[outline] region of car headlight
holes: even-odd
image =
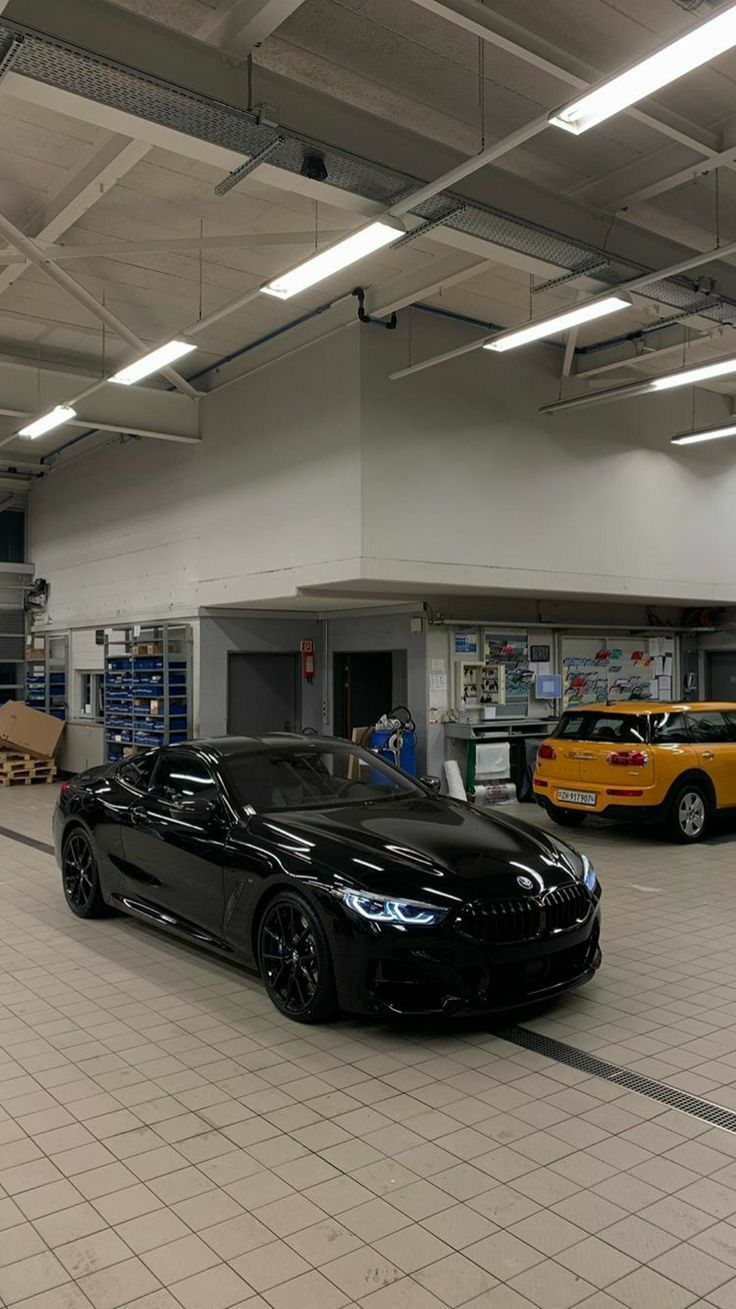
[[[339,893],[347,908],[362,918],[375,923],[387,923],[416,926],[435,926],[445,919],[449,910],[414,901],[350,890],[341,890]]]
[[[582,865],[581,879],[586,887],[591,893],[594,892],[598,884],[597,876],[594,868],[589,858],[585,855],[581,853],[580,857]]]

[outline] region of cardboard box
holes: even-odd
[[[0,747],[41,758],[49,758],[54,755],[65,724],[58,719],[30,708],[20,702],[7,701],[0,709]]]

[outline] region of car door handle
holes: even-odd
[[[704,751],[702,754],[702,760],[713,760],[715,757],[715,753],[712,751]]]

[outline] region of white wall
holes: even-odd
[[[319,581],[323,573],[331,580],[341,563],[353,571],[360,552],[360,338],[357,331],[346,331],[323,346],[313,346],[204,402],[203,421],[205,445],[199,494],[202,526],[199,603],[209,605],[288,596],[299,582]]]
[[[398,332],[365,332],[363,336],[363,549],[366,574],[456,585],[606,597],[650,597],[665,600],[736,600],[736,521],[732,509],[736,488],[736,467],[727,443],[678,449],[669,445],[669,437],[690,424],[690,398],[674,393],[549,417],[537,413],[539,406],[558,397],[561,351],[549,346],[534,347],[515,358],[478,351],[394,383],[387,376],[409,360],[408,316],[402,315]],[[479,330],[414,312],[411,348],[413,361],[445,351],[479,335]],[[697,425],[726,416],[726,401],[720,396],[699,393]]]
[[[51,582],[48,613],[38,626],[58,627],[185,615],[196,611],[200,528],[197,488],[201,450],[157,441],[138,441],[101,447],[62,467],[34,485],[31,497],[30,554],[38,574]]]
[[[190,616],[200,605],[255,602],[267,597],[292,594],[299,580],[316,581],[342,567],[354,573],[360,549],[359,403],[359,335],[348,331],[324,347],[316,346],[202,402],[203,446],[197,447],[157,441],[109,443],[61,465],[32,488],[30,557],[51,586],[49,609],[42,626],[59,627]]]
[[[204,443],[198,448],[153,441],[108,445],[62,464],[31,491],[31,558],[52,586],[46,626],[61,628],[196,615],[202,605],[286,607],[303,586],[345,584],[355,606],[367,578],[374,596],[426,596],[460,587],[490,595],[576,596],[619,602],[644,598],[676,604],[736,602],[736,520],[732,512],[736,475],[729,443],[673,451],[667,437],[689,422],[689,401],[674,393],[550,418],[536,411],[559,391],[560,350],[541,345],[513,360],[478,352],[393,384],[387,374],[409,358],[408,315],[395,333],[356,327],[260,371],[202,401]],[[476,330],[418,312],[413,313],[412,357],[416,359],[463,343]],[[698,399],[698,423],[723,415],[724,398],[706,394]]]

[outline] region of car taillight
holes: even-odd
[[[642,767],[646,765],[648,761],[648,756],[645,751],[637,750],[623,750],[610,753],[606,761],[611,765],[615,766],[636,767]]]
[[[69,781],[65,781],[61,784],[59,793],[60,797],[64,797],[71,789],[71,784]]]
[[[554,747],[545,742],[539,746],[538,753],[538,758],[542,759],[553,760],[557,758],[557,755]]]

